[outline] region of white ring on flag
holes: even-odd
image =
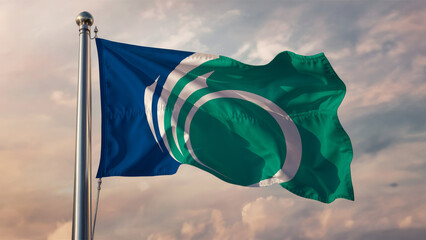
[[[189,136],[191,123],[194,116],[201,106],[210,101],[215,99],[226,98],[233,98],[248,101],[257,105],[269,113],[279,125],[284,136],[287,148],[285,161],[281,169],[271,178],[263,180],[252,186],[264,186],[279,183],[286,182],[292,179],[296,174],[300,166],[302,151],[302,145],[300,135],[297,127],[288,114],[273,102],[263,97],[249,92],[234,90],[224,90],[207,94],[202,97],[195,103],[187,116],[185,123],[184,138],[186,144],[189,152],[194,160],[202,165],[208,167],[210,170],[210,167],[201,162],[195,154]]]

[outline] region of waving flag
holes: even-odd
[[[190,164],[206,171],[229,183],[245,186],[265,186],[277,183],[297,195],[328,203],[337,198],[354,199],[350,173],[350,165],[353,155],[350,140],[338,120],[337,109],[345,95],[345,86],[334,71],[324,54],[303,56],[290,52],[281,52],[269,64],[258,66],[248,65],[224,56],[143,47],[96,39],[100,68],[102,123],[102,141],[101,158],[97,177],[118,176],[146,176],[175,174],[180,164]]]

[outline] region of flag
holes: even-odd
[[[96,38],[99,59],[102,121],[102,133],[101,156],[97,177],[120,176],[149,176],[175,174],[180,164],[189,164],[204,170],[229,183],[245,186],[265,186],[277,183],[297,195],[328,203],[337,198],[354,199],[350,170],[353,153],[350,139],[339,122],[337,110],[345,94],[346,88],[323,53],[311,56],[302,56],[288,51],[282,52],[266,65],[249,65],[224,56],[136,46]]]

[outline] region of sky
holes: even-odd
[[[228,184],[201,170],[184,164],[174,176],[126,178],[112,177],[103,179],[95,239],[136,239],[159,240],[192,239],[267,239],[293,240],[316,239],[406,239],[422,239],[426,234],[426,21],[426,2],[421,0],[341,1],[278,1],[208,0],[200,1],[168,0],[150,1],[132,0],[74,1],[20,0],[12,1],[0,0],[0,20],[2,24],[0,41],[0,238],[14,240],[39,240],[70,239],[72,214],[78,53],[79,36],[75,18],[81,11],[89,11],[94,17],[99,36],[110,40],[139,45],[217,54],[231,57],[249,64],[265,64],[281,51],[289,50],[304,56],[324,52],[339,76],[346,83],[347,93],[338,113],[342,124],[352,140],[354,156],[351,166],[356,201],[337,200],[330,205],[296,196],[276,185],[263,188],[249,188]],[[96,47],[92,40],[93,128],[93,176],[99,163],[100,141],[100,110],[98,66]]]

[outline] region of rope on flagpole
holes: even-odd
[[[102,178],[99,178],[98,181],[97,194],[97,198],[95,211],[93,223],[92,232],[92,237],[91,239],[93,240],[94,238],[95,228],[97,216],[99,200],[100,193],[102,181]]]

